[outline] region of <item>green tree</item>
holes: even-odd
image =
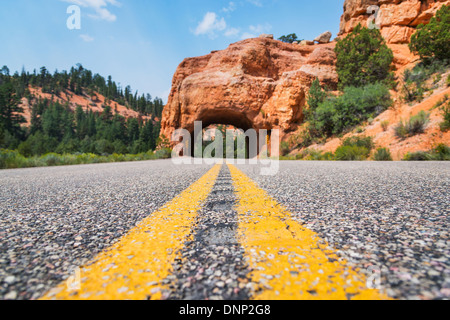
[[[310,120],[312,115],[319,106],[320,104],[324,102],[327,96],[327,93],[323,89],[320,84],[320,82],[317,78],[313,82],[308,94],[307,103],[308,101],[308,110],[307,110],[305,115],[307,120]]]
[[[279,40],[286,43],[292,43],[298,40],[298,38],[296,34],[294,32],[293,34],[285,35],[281,36],[278,40]]]
[[[9,79],[3,80],[3,84],[0,85],[0,123],[4,131],[8,131],[12,135],[15,137],[21,136],[21,130],[20,125],[26,121],[22,115],[24,109],[19,105],[20,99],[15,90],[13,83]]]
[[[411,41],[409,45],[411,51],[419,55],[422,59],[433,58],[440,60],[450,59],[450,6],[444,5],[431,20],[429,24],[425,25],[422,24],[418,26],[415,34],[411,37]]]
[[[364,28],[359,24],[352,33],[348,35],[345,39],[339,40],[336,46],[335,51],[337,55],[337,70],[339,77],[340,89],[349,86],[362,87],[372,83],[385,80],[391,76],[390,68],[393,60],[393,54],[391,49],[387,46],[385,41],[378,29],[372,29]]]

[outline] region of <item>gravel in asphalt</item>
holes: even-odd
[[[293,213],[295,218],[307,228],[317,233],[344,258],[353,266],[370,276],[375,268],[381,271],[381,287],[390,297],[400,299],[450,299],[450,240],[449,236],[450,224],[450,166],[448,162],[429,162],[425,163],[401,162],[281,162],[279,173],[275,176],[260,176],[258,167],[250,166],[237,166],[242,170],[262,188]]]
[[[206,173],[211,166],[176,166],[170,161],[157,161],[27,169],[0,171],[0,299],[37,299],[50,289],[66,279],[71,268],[84,265],[103,250],[109,247],[124,235],[140,221],[172,199]]]
[[[237,240],[237,214],[234,209],[235,197],[230,173],[227,166],[223,166],[208,200],[203,209],[199,214],[193,234],[192,241],[186,243],[185,248],[174,266],[173,280],[166,279],[167,283],[171,285],[169,291],[165,293],[167,298],[173,300],[245,300],[249,298],[248,286],[249,282],[247,275],[249,271],[244,261],[243,254],[244,250]]]
[[[347,264],[371,277],[374,266],[381,271],[381,289],[391,297],[401,299],[450,299],[450,247],[449,230],[450,198],[448,193],[450,181],[450,167],[448,163],[430,162],[425,163],[399,162],[280,162],[280,172],[275,176],[261,176],[259,167],[245,165],[237,166],[293,214],[292,218],[324,239]],[[0,299],[36,299],[68,277],[69,268],[84,265],[99,253],[116,242],[140,221],[172,199],[205,174],[211,166],[177,166],[168,161],[141,162],[0,171]],[[174,266],[175,273],[165,280],[170,287],[163,297],[170,299],[244,299],[248,297],[248,269],[242,259],[243,251],[236,239],[237,217],[228,169],[224,166],[207,202],[197,219],[196,227],[192,231],[192,241],[187,242]]]

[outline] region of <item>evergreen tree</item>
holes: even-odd
[[[393,54],[387,45],[379,30],[364,28],[359,24],[345,39],[339,40],[336,46],[335,51],[337,55],[337,70],[339,77],[339,81],[341,89],[348,86],[361,87],[381,81],[386,80],[391,74],[390,69],[393,59]]]
[[[419,55],[422,59],[433,58],[440,60],[450,59],[450,6],[444,5],[436,14],[427,25],[419,25],[415,34],[411,37],[411,41],[409,45],[411,51]]]

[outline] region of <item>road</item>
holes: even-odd
[[[143,162],[0,171],[0,299],[186,299],[237,300],[262,299],[450,299],[450,254],[449,225],[450,203],[449,190],[450,167],[447,163],[303,162],[281,162],[277,176],[261,176],[258,168],[250,165],[198,165],[178,166],[169,161]]]

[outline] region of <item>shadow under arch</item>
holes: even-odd
[[[212,125],[218,125],[231,126],[246,133],[250,130],[255,130],[256,134],[256,144],[259,145],[259,130],[255,129],[253,123],[242,113],[229,110],[221,110],[217,112],[209,112],[198,116],[196,121],[202,123],[202,128],[196,133],[194,123],[188,130],[191,135],[191,145],[190,149],[192,157],[195,157],[195,142],[200,139],[199,134],[203,135],[203,131]],[[251,140],[247,135],[245,138],[245,153],[247,159],[257,157],[261,148],[257,145],[255,153],[250,146]]]

